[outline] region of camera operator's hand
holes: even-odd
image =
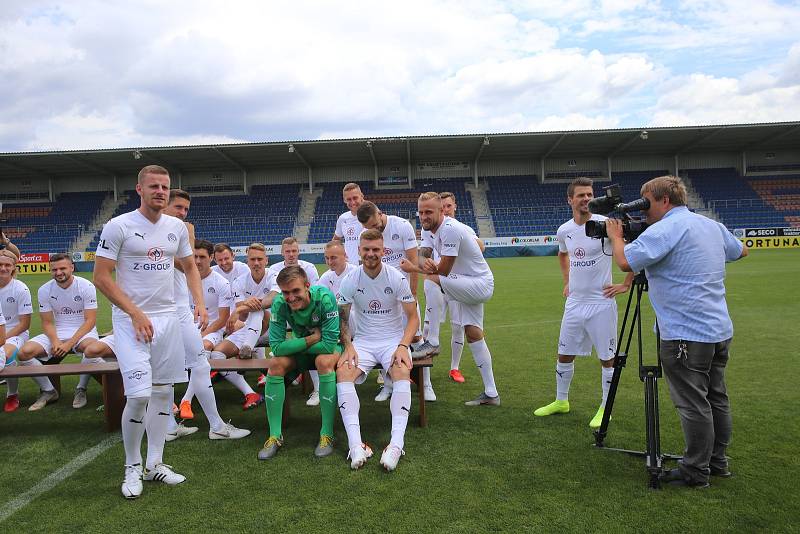
[[[606,226],[606,231],[610,240],[613,242],[617,240],[621,240],[623,237],[623,233],[622,222],[618,219],[613,218],[609,218],[605,220]]]

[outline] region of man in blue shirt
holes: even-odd
[[[644,212],[649,227],[634,241],[625,245],[620,220],[607,220],[607,232],[612,243],[614,259],[623,271],[645,271],[649,285],[650,301],[656,313],[660,339],[659,355],[673,401],[680,415],[686,447],[678,468],[667,471],[661,481],[687,486],[707,487],[709,475],[730,477],[725,452],[730,440],[732,424],[724,375],[733,328],[725,300],[725,263],[747,256],[747,249],[722,224],[689,211],[686,205],[686,189],[681,178],[663,175],[642,185],[641,193],[651,204]]]

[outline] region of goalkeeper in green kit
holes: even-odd
[[[319,442],[315,450],[316,457],[325,457],[333,452],[333,426],[337,407],[335,367],[342,350],[339,344],[339,323],[338,308],[334,294],[326,287],[310,285],[305,271],[300,266],[288,266],[279,272],[276,282],[281,291],[272,302],[269,326],[269,338],[271,350],[274,356],[271,360],[264,396],[270,433],[268,439],[258,454],[259,461],[273,458],[283,444],[282,427],[282,416],[285,397],[285,376],[316,368],[319,373],[320,408],[322,421]],[[287,324],[291,327],[294,337],[286,340]]]

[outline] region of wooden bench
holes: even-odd
[[[27,366],[23,367],[17,365],[4,368],[0,373],[0,378],[50,377],[55,387],[60,391],[60,376],[91,374],[102,383],[105,422],[107,432],[120,430],[122,413],[125,403],[125,399],[123,391],[122,379],[117,362],[108,362],[106,363],[84,364],[54,364],[39,366]]]
[[[221,359],[209,360],[212,370],[221,371],[243,371],[254,370],[265,371],[269,369],[270,363],[269,359],[244,359],[229,358],[224,360]],[[432,367],[432,358],[425,358],[427,359],[414,360],[411,375],[412,380],[418,385],[418,399],[417,403],[418,409],[420,427],[427,427],[427,416],[424,395],[424,387],[422,387],[422,369],[425,367]],[[288,421],[288,407],[289,403],[284,403],[284,419]],[[309,376],[304,376],[304,383],[310,383]]]

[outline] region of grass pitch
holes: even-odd
[[[472,532],[568,531],[573,532],[797,531],[797,492],[799,426],[796,421],[800,313],[799,250],[755,251],[748,258],[728,266],[728,303],[736,328],[727,378],[734,417],[734,439],[729,451],[734,478],[713,480],[709,490],[647,489],[644,460],[594,448],[588,424],[600,401],[600,366],[594,357],[578,359],[570,397],[572,413],[537,419],[532,410],[553,400],[555,352],[563,303],[559,270],[554,256],[492,260],[496,281],[495,296],[486,307],[486,332],[503,406],[468,408],[462,403],[481,392],[480,378],[467,349],[461,363],[467,382],[461,386],[446,380],[450,357],[448,324],[442,330],[443,351],[432,372],[439,401],[429,405],[429,428],[417,427],[414,407],[406,438],[406,453],[394,474],[379,469],[378,455],[389,439],[389,404],[374,403],[375,383],[370,379],[360,389],[363,436],[377,452],[362,470],[353,473],[345,462],[346,436],[337,420],[337,454],[321,460],[312,457],[319,426],[319,409],[306,407],[301,392],[294,387],[286,396],[292,404],[292,418],[284,431],[286,443],[276,460],[258,463],[255,456],[267,434],[264,408],[243,413],[238,392],[225,382],[215,387],[222,418],[254,431],[252,436],[232,443],[207,440],[208,423],[195,402],[197,434],[166,445],[165,461],[187,476],[187,482],[174,488],[146,483],[142,498],[128,503],[119,493],[124,455],[121,442],[113,445],[83,467],[44,492],[27,493],[33,488],[49,488],[67,463],[108,438],[103,429],[100,386],[91,383],[87,408],[73,411],[70,397],[78,377],[62,379],[63,400],[35,414],[26,410],[37,394],[30,378],[21,382],[22,409],[12,414],[0,414],[0,532],[62,531],[161,532],[211,531]],[[644,448],[643,392],[633,354],[623,375],[606,444],[611,447]],[[660,382],[662,451],[679,454],[684,440],[664,382]],[[646,359],[654,362],[655,344],[649,329],[654,315],[645,305]],[[102,302],[98,330],[110,329],[110,309]],[[39,275],[22,277],[34,294],[47,277]],[[41,331],[37,317],[33,316],[32,335]],[[621,314],[626,299],[618,299]]]

